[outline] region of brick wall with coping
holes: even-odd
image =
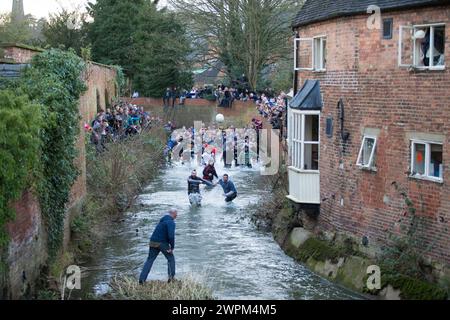
[[[405,201],[393,185],[397,184],[405,190],[414,203],[418,214],[424,218],[419,233],[428,258],[446,264],[450,264],[450,120],[450,5],[439,7],[381,13],[383,18],[393,18],[393,38],[388,40],[382,38],[382,30],[369,30],[366,25],[368,15],[338,18],[298,28],[300,38],[327,35],[327,67],[325,72],[299,71],[299,89],[306,79],[319,79],[324,99],[324,107],[321,117],[320,171],[322,203],[316,229],[324,231],[348,234],[359,239],[366,235],[373,246],[382,246],[388,242],[388,234],[401,234],[400,225],[407,220]],[[448,67],[443,71],[413,71],[398,67],[399,25],[423,24],[446,22],[445,60]],[[444,139],[443,149],[444,183],[439,183],[419,180],[409,177],[411,157],[411,137],[418,133],[441,135]],[[376,155],[376,172],[360,170],[356,164],[363,137],[363,131],[368,128],[378,129],[380,133],[378,137]],[[337,105],[340,98],[345,102],[345,130],[350,133],[350,140],[344,144],[340,137],[340,123]],[[332,117],[334,125],[333,138],[328,138],[325,133],[326,117]]]
[[[31,47],[18,45],[14,44],[4,44],[0,46],[3,50],[3,54],[5,59],[13,60],[16,63],[20,63],[22,64],[29,63],[33,56],[43,51],[39,49],[35,49]]]
[[[40,273],[42,266],[46,263],[47,253],[47,237],[38,199],[31,191],[25,191],[20,200],[13,205],[16,211],[16,219],[7,225],[7,229],[11,239],[9,247],[9,254],[8,261],[9,269],[7,291],[8,298],[17,299],[27,292],[33,292],[34,284]],[[80,135],[77,142],[78,156],[76,163],[80,171],[80,175],[72,187],[70,200],[67,206],[67,212],[65,222],[63,247],[66,248],[70,241],[70,225],[73,218],[79,212],[81,204],[87,192],[86,181],[86,157],[84,123],[90,123],[95,116],[98,109],[104,109],[110,104],[117,93],[115,69],[95,63],[89,62],[83,76],[88,89],[80,99],[79,103],[80,117]],[[13,46],[14,47],[4,47],[9,59],[22,63],[28,63],[34,55],[41,52]]]

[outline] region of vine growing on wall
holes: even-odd
[[[41,123],[41,107],[30,102],[26,96],[21,96],[10,90],[1,90],[0,95],[0,206],[0,278],[6,273],[5,257],[9,238],[6,229],[6,224],[14,219],[15,213],[10,204],[19,199],[23,191],[29,183],[29,178],[37,167],[40,144],[39,132]],[[0,279],[0,289],[3,281]]]
[[[396,181],[392,185],[404,201],[404,211],[397,223],[399,227],[398,233],[390,235],[391,245],[385,247],[381,260],[383,265],[386,270],[390,270],[394,273],[400,273],[416,279],[426,279],[425,274],[427,264],[423,257],[423,253],[428,251],[429,247],[424,241],[424,235],[421,227],[425,225],[425,218],[417,214],[417,209],[415,204],[408,194],[405,188],[401,187]]]
[[[115,98],[119,98],[123,96],[125,92],[126,86],[126,82],[125,75],[123,71],[123,68],[119,66],[113,66],[116,72],[116,77],[117,91],[116,93],[117,97]]]
[[[42,168],[38,186],[38,192],[42,213],[46,223],[48,238],[49,254],[50,258],[54,258],[60,247],[63,239],[66,206],[70,199],[71,189],[79,173],[74,162],[77,156],[76,144],[79,132],[79,117],[78,103],[80,96],[87,89],[82,79],[82,74],[85,69],[85,62],[72,51],[67,52],[55,49],[51,49],[34,57],[30,67],[24,74],[21,87],[29,96],[32,100],[43,106],[43,115],[44,121],[40,135],[42,143],[41,158]]]

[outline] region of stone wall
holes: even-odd
[[[366,24],[368,16],[343,17],[303,27],[298,29],[301,38],[327,35],[327,67],[325,72],[300,71],[300,87],[306,79],[319,79],[324,100],[324,107],[321,119],[320,169],[322,202],[316,228],[329,234],[344,233],[351,235],[359,241],[365,236],[369,239],[369,245],[380,246],[386,243],[388,234],[400,234],[400,224],[408,222],[408,212],[404,199],[395,186],[402,188],[413,202],[419,216],[423,217],[419,230],[425,254],[430,259],[448,265],[450,261],[450,183],[448,174],[450,167],[450,73],[449,69],[450,53],[450,6],[444,6],[407,11],[383,12],[382,18],[393,18],[393,39],[383,39],[381,30],[369,30]],[[415,71],[398,67],[399,26],[404,25],[447,22],[445,51],[446,71]],[[411,140],[415,135],[429,139],[438,138],[443,140],[444,182],[438,183],[409,177],[411,158]],[[364,132],[377,131],[378,139],[376,153],[376,171],[361,170],[356,164]],[[350,139],[346,142],[341,139],[339,114],[337,103],[342,98],[345,105],[345,131],[350,132]],[[327,117],[333,118],[334,132],[330,139],[325,133]]]

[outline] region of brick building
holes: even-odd
[[[318,213],[312,228],[328,235],[345,234],[376,249],[387,243],[389,235],[403,233],[402,225],[408,224],[410,216],[407,205],[410,199],[420,219],[418,234],[426,257],[443,265],[450,265],[450,48],[450,1],[444,0],[307,0],[295,19],[293,26],[296,33],[295,44],[295,70],[298,93],[291,102],[288,119],[290,160],[289,175],[290,193],[288,198],[301,207],[312,209]]]
[[[8,252],[8,278],[5,285],[0,278],[0,298],[5,297],[16,299],[34,290],[34,284],[47,260],[46,234],[38,200],[33,192],[27,190],[23,193],[22,197],[14,206],[16,214],[15,220],[6,226],[11,239]],[[64,247],[67,247],[70,240],[70,225],[73,218],[80,210],[87,192],[86,179],[86,157],[84,123],[90,123],[100,109],[105,109],[118,94],[116,78],[116,68],[88,61],[85,76],[85,82],[88,90],[80,97],[79,106],[80,118],[80,134],[77,144],[79,154],[76,163],[80,171],[80,175],[72,187],[70,201],[67,205],[67,210],[64,231]],[[44,50],[18,44],[0,44],[4,56],[0,58],[0,77],[15,78],[19,77],[21,70],[29,64],[34,55],[38,54]]]

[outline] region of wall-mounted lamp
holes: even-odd
[[[344,128],[345,113],[343,99],[341,98],[338,103],[338,107],[340,115],[340,123],[341,137],[344,142],[346,142],[349,140],[350,134],[350,133],[345,131]]]

